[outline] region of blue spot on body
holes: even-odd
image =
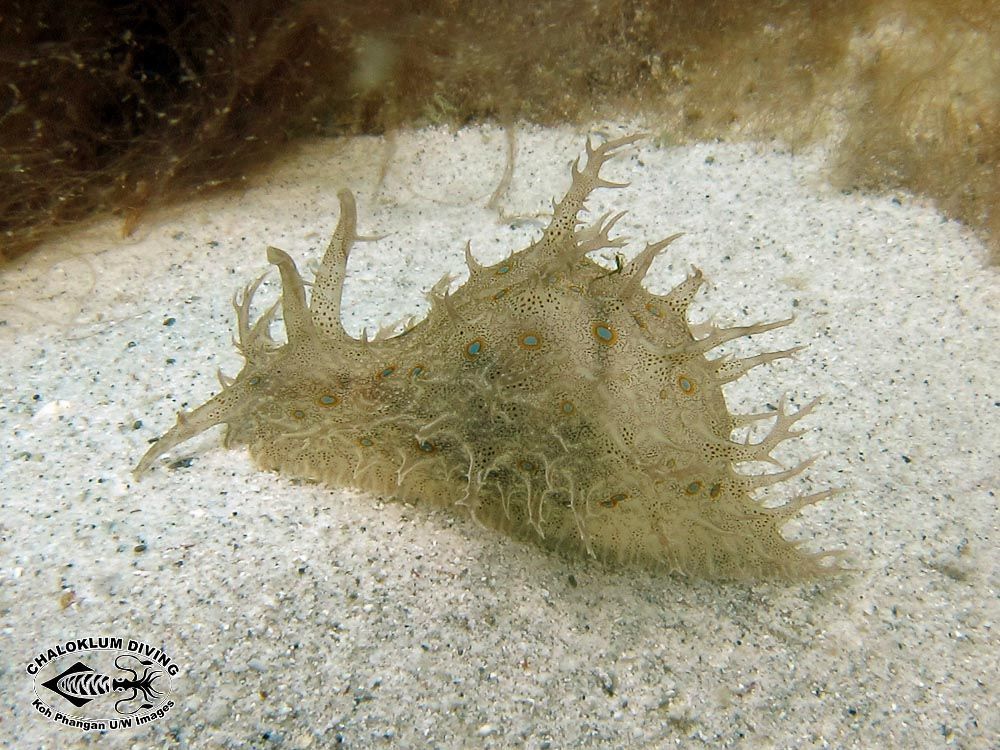
[[[592,333],[597,340],[602,344],[611,345],[616,341],[617,335],[613,328],[602,322],[595,322],[592,326]]]
[[[476,359],[481,353],[483,346],[481,340],[475,339],[467,344],[464,350],[464,354],[467,359]]]

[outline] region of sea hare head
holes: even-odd
[[[731,415],[721,386],[791,351],[769,352],[740,360],[706,356],[723,342],[786,325],[789,320],[730,328],[702,327],[697,338],[686,321],[687,308],[703,281],[698,270],[665,296],[649,294],[641,284],[649,266],[674,237],[647,246],[632,261],[608,270],[586,257],[593,250],[622,247],[610,234],[621,213],[581,228],[577,217],[594,188],[617,186],[599,177],[600,167],[617,151],[638,139],[634,136],[587,147],[586,166],[574,165],[572,183],[540,240],[491,267],[480,266],[468,251],[469,281],[449,295],[447,277],[431,291],[432,309],[427,317],[397,336],[354,339],[341,326],[341,296],[349,250],[357,236],[355,202],[350,192],[340,191],[341,217],[307,300],[303,281],[288,254],[270,247],[267,258],[280,270],[286,343],[277,344],[268,333],[274,307],[252,324],[248,310],[259,280],[235,302],[244,370],[207,403],[186,415],[146,453],[136,470],[145,471],[158,456],[214,424],[227,424],[227,444],[245,443],[260,467],[332,484],[350,485],[415,501],[460,507],[492,528],[615,561],[649,564],[711,577],[805,576],[837,570],[823,561],[836,553],[808,554],[781,536],[780,527],[804,506],[829,496],[829,491],[795,498],[778,507],[766,507],[753,498],[757,488],[798,475],[809,463],[756,477],[736,471],[737,464],[754,461],[777,463],[771,454],[780,442],[799,434],[791,427],[813,407],[758,415]],[[737,425],[773,417],[771,432],[757,444],[731,440]]]

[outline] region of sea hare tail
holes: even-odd
[[[133,476],[138,477],[148,470],[156,459],[176,446],[212,427],[225,421],[225,416],[228,411],[229,397],[233,389],[229,388],[191,412],[178,412],[176,424],[150,447],[133,470]]]

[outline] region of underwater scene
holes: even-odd
[[[989,78],[969,72],[990,29],[969,7],[871,3],[793,10],[603,2],[574,10],[560,35],[551,30],[560,2],[500,17],[473,4],[451,20],[442,5],[422,14],[388,4],[370,15],[343,4],[262,4],[205,21],[165,4],[136,5],[128,22],[93,4],[85,18],[105,35],[133,28],[111,48],[138,92],[188,113],[164,131],[134,119],[116,157],[55,161],[40,137],[0,138],[0,155],[36,182],[7,206],[1,283],[0,660],[6,747],[439,748],[989,748],[997,745],[997,494],[1000,471],[1000,306],[988,142],[967,140],[943,177],[935,132],[993,128]],[[492,77],[516,15],[549,45],[522,40],[504,86]],[[36,16],[23,12],[9,48],[52,62]],[[834,90],[846,81],[866,81],[865,102],[907,127],[865,136],[859,92]],[[256,69],[230,51],[205,52],[220,27],[259,50]],[[203,114],[227,74],[243,119]],[[948,73],[916,80],[912,61],[933,52],[950,60]],[[946,93],[952,118],[922,131],[913,122]],[[337,82],[270,64],[267,54],[344,76]],[[25,81],[16,92],[35,113],[53,89]],[[570,64],[582,38],[601,64],[586,73]],[[784,62],[756,63],[748,50],[766,37]],[[907,66],[910,105],[883,103]],[[47,16],[65,49],[98,54]],[[206,80],[198,103],[175,64]],[[682,27],[687,41],[647,52]],[[857,73],[874,49],[891,58]],[[63,176],[45,183],[43,162]]]

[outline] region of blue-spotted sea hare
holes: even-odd
[[[225,445],[246,444],[259,467],[334,485],[347,485],[411,501],[459,508],[490,527],[554,547],[574,549],[615,562],[647,564],[714,578],[775,576],[799,578],[840,569],[828,560],[837,553],[810,553],[784,538],[780,528],[804,506],[828,497],[829,491],[796,497],[774,508],[755,498],[758,488],[797,476],[810,462],[761,476],[736,470],[745,462],[776,462],[771,454],[781,442],[800,433],[791,427],[813,407],[749,415],[730,414],[721,386],[794,350],[765,353],[743,359],[705,356],[724,342],[786,325],[790,320],[728,328],[688,325],[687,308],[703,281],[699,270],[664,296],[648,293],[641,283],[652,262],[674,237],[647,246],[634,259],[609,271],[586,256],[595,251],[624,245],[609,233],[622,214],[605,216],[586,228],[578,220],[586,198],[596,188],[617,187],[598,176],[603,164],[637,135],[587,147],[586,167],[573,166],[572,183],[540,239],[494,266],[480,266],[467,249],[468,281],[449,295],[447,276],[431,290],[431,313],[398,335],[355,339],[341,325],[341,298],[350,247],[357,240],[355,199],[347,189],[338,193],[341,215],[309,295],[290,255],[270,246],[266,257],[280,272],[287,343],[278,343],[269,335],[274,307],[251,324],[249,308],[260,279],[236,301],[240,350],[247,363],[235,379],[223,378],[223,391],[190,413],[180,413],[176,425],[148,450],[136,469],[142,473],[160,455],[215,424],[227,425]],[[735,428],[765,418],[775,419],[768,435],[756,443],[731,439]]]

